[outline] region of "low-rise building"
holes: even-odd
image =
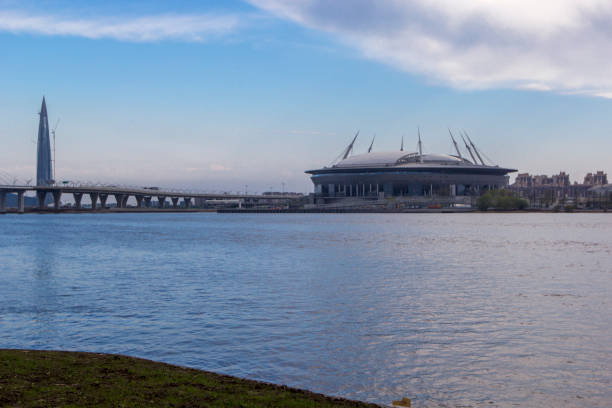
[[[608,184],[607,178],[607,174],[602,171],[597,171],[595,174],[591,173],[589,173],[585,176],[583,184],[591,186],[605,185]]]
[[[532,207],[546,208],[558,205],[569,205],[586,206],[591,195],[590,191],[593,186],[601,186],[607,184],[607,174],[602,171],[598,171],[595,173],[589,173],[584,177],[584,182],[580,184],[576,182],[571,183],[569,174],[562,172],[556,175],[551,176],[545,175],[531,175],[528,173],[520,173],[510,188],[514,191],[522,198],[527,199]]]

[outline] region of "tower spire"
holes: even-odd
[[[37,173],[36,178],[38,186],[45,186],[53,183],[52,177],[51,156],[51,151],[49,133],[48,116],[45,97],[43,95],[42,106],[41,104],[37,144]]]

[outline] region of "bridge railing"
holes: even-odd
[[[245,194],[241,192],[219,191],[157,187],[151,187],[132,185],[116,184],[93,182],[86,182],[70,181],[66,182],[55,183],[45,186],[40,186],[17,184],[4,184],[0,182],[0,189],[37,190],[51,190],[56,189],[61,190],[65,193],[77,192],[84,193],[93,192],[109,194],[119,194],[153,196],[175,196],[201,198],[211,197],[244,198],[258,198],[277,199],[281,198],[290,199],[299,199],[303,195],[287,194],[282,194],[266,195],[254,193],[249,194]]]

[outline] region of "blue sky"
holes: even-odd
[[[534,173],[569,171],[572,180],[581,180],[587,171],[610,170],[612,143],[612,31],[603,23],[612,17],[612,8],[602,1],[543,0],[538,6],[522,0],[450,2],[446,0],[417,1],[297,0],[114,2],[0,1],[0,140],[0,175],[7,173],[23,181],[34,177],[37,115],[43,93],[47,98],[52,128],[60,118],[57,130],[57,175],[58,179],[186,187],[210,190],[243,190],[246,183],[251,191],[285,188],[303,192],[312,190],[304,170],[330,164],[358,129],[362,133],[356,151],[365,150],[373,134],[377,134],[375,150],[398,149],[403,134],[408,148],[416,147],[416,128],[420,125],[426,152],[452,152],[447,127],[467,130],[482,150],[499,164]]]

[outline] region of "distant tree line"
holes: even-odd
[[[508,210],[522,210],[527,208],[529,204],[527,200],[520,198],[514,193],[508,190],[489,190],[478,198],[476,203],[478,210],[485,211],[491,208],[493,209]]]

